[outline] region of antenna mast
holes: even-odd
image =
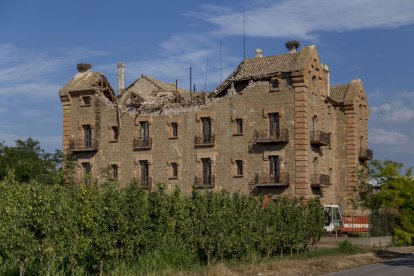
[[[206,91],[206,84],[207,80],[208,66],[208,59],[206,63],[205,79],[204,87],[204,91]]]
[[[222,43],[220,40],[220,49],[219,53],[220,63],[220,82],[222,82]]]
[[[243,60],[245,60],[246,56],[246,22],[245,13],[245,9],[243,9]]]

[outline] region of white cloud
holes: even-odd
[[[373,28],[389,28],[407,25],[414,23],[414,0],[346,0],[287,0],[274,2],[266,1],[255,1],[249,5],[245,12],[246,24],[246,35],[261,37],[289,37],[312,38],[315,32],[326,31],[346,31]],[[203,11],[192,15],[198,18],[201,18],[217,27],[216,33],[223,35],[243,35],[243,12],[220,6],[204,6]]]
[[[32,82],[28,83],[17,84],[12,86],[0,86],[0,95],[4,97],[11,97],[28,96],[34,98],[57,98],[58,92],[62,85],[48,83],[40,82]]]
[[[402,101],[393,101],[391,102],[380,105],[381,106],[372,107],[372,119],[392,123],[402,123],[412,121],[414,118],[414,108],[406,106],[407,103]]]
[[[375,144],[379,144],[393,146],[400,146],[407,143],[409,139],[406,135],[397,132],[387,131],[383,129],[377,128],[379,129],[372,129],[372,130],[369,135],[369,142]]]

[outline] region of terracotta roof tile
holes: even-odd
[[[330,97],[334,100],[338,102],[342,102],[344,99],[349,88],[350,84],[341,84],[343,85],[339,85],[331,86],[331,90]]]
[[[235,80],[245,79],[257,77],[270,75],[279,72],[287,72],[291,71],[291,67],[295,64],[298,53],[289,53],[285,54],[266,57],[246,59],[240,66],[240,69],[234,77]]]

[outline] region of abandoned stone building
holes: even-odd
[[[77,164],[77,174],[80,179],[88,175],[99,182],[103,182],[102,169],[107,168],[113,178],[118,180],[121,186],[132,182],[138,187],[149,188],[156,183],[163,183],[170,189],[177,185],[187,194],[194,188],[236,191],[248,193],[311,197],[320,196],[324,204],[338,204],[349,208],[350,200],[355,197],[356,173],[359,166],[372,158],[372,151],[368,149],[368,104],[361,79],[342,85],[331,85],[329,67],[321,62],[316,46],[306,46],[299,50],[296,42],[287,43],[290,52],[266,57],[259,48],[255,57],[244,60],[225,81],[210,93],[193,93],[177,88],[176,84],[165,83],[143,75],[128,87],[124,89],[124,64],[118,64],[118,94],[111,86],[103,74],[92,71],[89,64],[78,64],[78,72],[59,92],[63,108],[63,153],[72,155]]]

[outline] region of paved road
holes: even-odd
[[[414,275],[414,254],[413,254],[400,258],[387,261],[380,263],[372,264],[359,267],[334,273],[327,274],[324,276],[346,276],[350,275],[355,276],[390,276],[388,275],[397,276],[403,276],[407,275],[410,276]]]

